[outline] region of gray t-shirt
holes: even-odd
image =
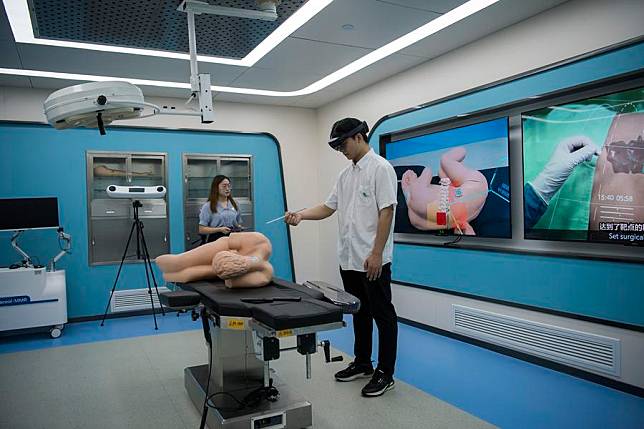
[[[201,208],[199,216],[199,224],[208,227],[227,227],[232,228],[241,226],[242,221],[241,214],[235,209],[229,200],[225,206],[218,202],[217,205],[217,210],[214,214],[210,208],[210,202],[206,202]]]

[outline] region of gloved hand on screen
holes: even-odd
[[[592,159],[593,155],[600,155],[599,148],[591,142],[589,138],[585,136],[574,136],[561,141],[555,149],[549,161],[545,167],[531,183],[532,187],[541,196],[547,205],[554,195],[560,188],[572,173],[575,167],[585,161]]]

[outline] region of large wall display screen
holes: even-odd
[[[506,117],[406,138],[393,136],[390,142],[381,145],[384,155],[395,168],[399,181],[395,228],[396,234],[439,235],[466,235],[482,237],[511,238],[510,207],[510,188],[508,154],[508,121]]]
[[[524,215],[525,239],[566,240],[644,245],[644,88],[640,87],[528,112],[522,115],[524,170]]]

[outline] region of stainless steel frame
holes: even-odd
[[[464,236],[460,242],[452,247],[525,254],[536,254],[565,257],[570,257],[640,263],[644,260],[644,251],[641,247],[602,243],[536,240],[524,238],[523,199],[523,144],[521,120],[521,113],[542,108],[640,87],[644,85],[644,73],[640,71],[626,76],[622,75],[588,83],[542,95],[524,99],[455,117],[447,118],[402,130],[390,132],[380,135],[380,153],[385,155],[387,139],[391,142],[508,116],[509,124],[509,158],[510,174],[512,238],[485,238]],[[454,240],[453,236],[442,237],[431,235],[394,233],[394,242],[399,243],[415,244],[441,247],[445,248],[445,242]]]
[[[86,178],[88,233],[88,250],[89,266],[111,265],[120,262],[120,253],[118,259],[106,261],[96,261],[95,250],[95,241],[97,232],[93,224],[96,219],[94,211],[102,209],[110,215],[104,219],[115,221],[117,228],[130,228],[133,217],[132,209],[130,200],[106,200],[93,198],[94,176],[95,159],[100,157],[123,158],[126,174],[126,183],[132,183],[132,159],[147,159],[160,161],[161,179],[162,183],[167,189],[168,177],[168,154],[164,152],[134,152],[112,151],[86,151]],[[143,201],[142,214],[139,216],[143,219],[166,219],[164,228],[164,236],[160,240],[167,244],[165,250],[169,252],[170,246],[170,236],[169,232],[170,210],[168,205],[170,189],[164,198],[165,204],[161,205],[158,201],[152,200]],[[155,235],[145,234],[151,254],[157,240]],[[125,245],[125,241],[112,244],[121,248],[117,253],[122,252]],[[142,260],[126,260],[125,263],[141,263]]]
[[[253,162],[253,156],[249,154],[219,154],[197,153],[182,153],[182,167],[184,199],[183,204],[184,212],[183,216],[184,220],[184,231],[183,238],[185,246],[185,251],[196,246],[191,244],[198,238],[191,235],[189,225],[194,219],[193,213],[198,210],[201,206],[207,202],[207,194],[200,198],[189,198],[189,185],[188,168],[189,161],[197,160],[217,162],[217,171],[221,171],[221,161],[247,161],[249,178],[248,185],[248,198],[244,197],[234,197],[237,202],[240,206],[245,227],[249,230],[254,230],[255,224],[253,173],[254,169]],[[249,224],[248,215],[249,211],[252,219]]]
[[[214,314],[209,314],[207,323],[211,326],[210,335],[212,347],[209,351],[209,356],[212,367],[210,371],[209,395],[223,392],[212,399],[217,408],[209,408],[207,423],[210,428],[227,429],[268,428],[299,428],[312,426],[312,407],[310,403],[289,388],[271,373],[269,360],[264,360],[262,346],[264,337],[283,338],[299,335],[314,334],[319,331],[338,329],[345,326],[344,321],[284,330],[276,330],[248,317],[221,316]],[[202,410],[208,379],[208,364],[185,368],[184,373],[184,381],[186,389],[197,410]],[[253,390],[271,385],[272,378],[272,385],[279,390],[279,399],[274,402],[263,401],[253,409],[236,410],[237,403],[230,396],[240,399]],[[306,354],[307,377],[310,377],[310,354]]]

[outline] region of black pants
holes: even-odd
[[[369,281],[365,272],[339,269],[345,290],[360,299],[361,305],[359,312],[353,315],[354,341],[354,352],[357,363],[370,363],[372,351],[372,337],[373,321],[375,320],[379,333],[378,368],[386,374],[392,376],[394,372],[397,348],[397,335],[398,331],[397,316],[392,302],[391,285],[391,263],[383,265],[381,276],[374,281]]]

